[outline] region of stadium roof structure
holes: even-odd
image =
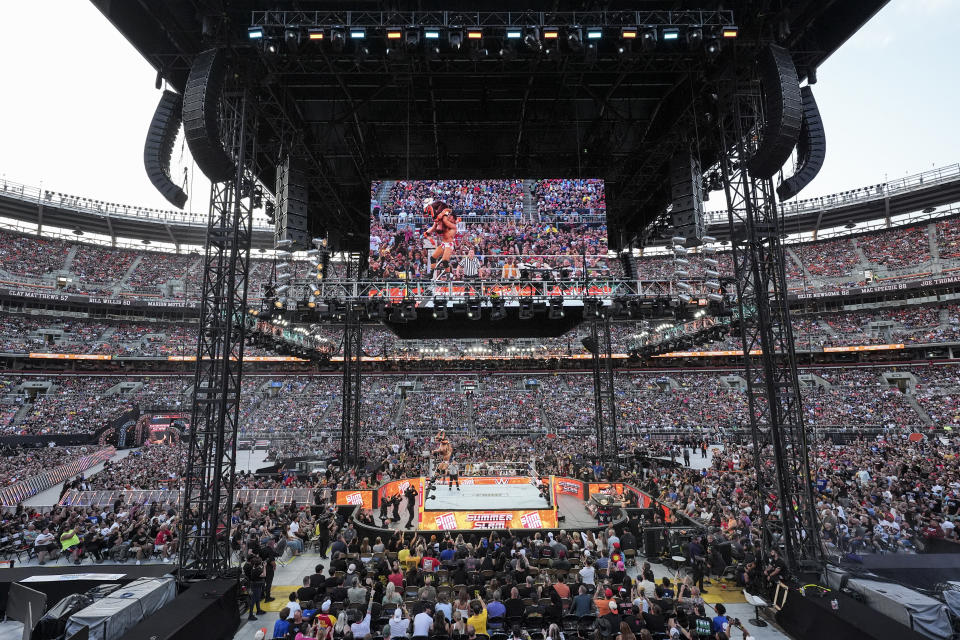
[[[807,76],[888,1],[826,2],[819,0],[772,0],[599,2],[595,3],[529,0],[519,12],[512,2],[417,1],[361,2],[270,0],[170,0],[161,3],[91,0],[176,91],[183,91],[192,61],[198,53],[214,46],[228,47],[233,65],[242,67],[261,110],[257,143],[259,176],[266,187],[273,188],[277,162],[284,151],[304,159],[311,182],[311,232],[328,232],[335,247],[365,250],[372,179],[604,178],[613,247],[625,245],[667,209],[670,199],[667,163],[673,153],[703,136],[711,81],[753,62],[752,50],[775,40],[792,50],[800,76]],[[701,146],[702,166],[708,167],[716,150]]]

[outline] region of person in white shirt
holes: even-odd
[[[394,615],[389,619],[390,638],[405,637],[410,627],[410,619],[403,617],[403,611],[400,607],[394,610]]]
[[[581,578],[581,582],[588,585],[595,585],[595,571],[592,558],[587,558],[587,565],[585,566],[578,572]]]
[[[291,617],[297,610],[302,612],[302,608],[297,599],[296,592],[291,592],[289,596],[289,601],[286,605],[287,608],[289,608]]]
[[[413,624],[414,631],[413,636],[429,636],[433,625],[433,618],[431,614],[425,610],[419,613],[414,617]]]

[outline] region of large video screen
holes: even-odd
[[[616,260],[609,260],[604,183],[598,179],[547,179],[543,180],[440,180],[374,182],[371,189],[370,275],[376,279],[417,281],[434,280],[462,281],[547,280],[556,281],[616,277]]]

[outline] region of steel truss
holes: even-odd
[[[251,26],[283,28],[290,27],[361,27],[365,28],[410,27],[445,27],[458,28],[481,27],[505,27],[574,26],[591,27],[712,26],[721,27],[734,24],[732,10],[644,11],[583,11],[577,12],[507,11],[283,11],[252,11]]]
[[[356,463],[360,458],[359,444],[361,428],[361,410],[362,406],[361,385],[362,381],[361,376],[363,350],[362,333],[362,314],[365,308],[355,301],[348,305],[344,322],[343,357],[342,412],[340,454],[341,464]]]
[[[801,398],[787,297],[784,250],[781,243],[782,213],[776,205],[772,180],[755,178],[746,171],[746,165],[753,152],[754,136],[762,121],[761,98],[758,83],[753,81],[719,89],[722,113],[720,132],[722,149],[726,150],[721,161],[739,300],[740,322],[755,468],[759,498],[755,508],[763,528],[762,545],[764,554],[775,548],[782,551],[784,559],[792,573],[814,568],[822,562],[823,555],[812,492],[806,432],[803,423]],[[775,496],[777,503],[766,516],[764,506],[768,496]]]
[[[619,451],[616,414],[610,316],[607,312],[600,317],[596,317],[591,321],[592,359],[591,357],[594,389],[594,401],[597,456],[608,469],[619,464]]]
[[[254,182],[248,165],[255,156],[255,132],[252,109],[245,92],[224,95],[220,120],[225,147],[236,162],[237,170],[234,179],[212,185],[203,270],[200,318],[185,480],[179,529],[180,545],[179,564],[181,579],[191,575],[209,577],[226,575],[230,565],[229,539],[233,498],[245,326],[246,302],[251,240]]]

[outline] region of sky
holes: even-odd
[[[0,105],[0,174],[6,180],[107,201],[161,209],[172,209],[147,180],[142,161],[143,141],[160,93],[154,88],[155,72],[87,0],[43,0],[10,4],[4,8],[6,28],[0,42],[4,89]],[[960,119],[955,113],[960,101],[960,84],[955,66],[960,0],[893,0],[819,69],[814,92],[822,114],[827,137],[827,157],[820,175],[800,196],[806,198],[868,185],[960,161]],[[173,152],[172,173],[178,183],[185,167],[191,175],[189,211],[206,210],[209,185],[194,165],[181,139]]]

